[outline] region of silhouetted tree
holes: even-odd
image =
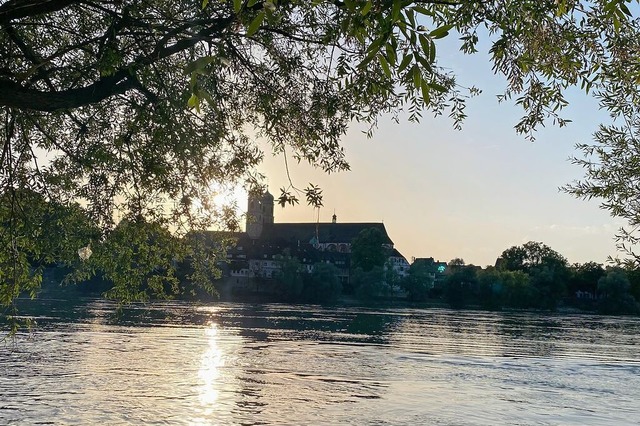
[[[292,256],[287,251],[282,255],[276,258],[281,268],[275,273],[275,280],[281,284],[281,291],[284,299],[291,302],[300,301],[304,286],[303,275],[303,266],[297,258]]]
[[[367,272],[361,268],[356,268],[351,275],[351,279],[357,298],[364,300],[371,300],[389,294],[389,287],[384,280],[384,269],[380,266],[376,266]]]
[[[313,265],[313,271],[306,276],[303,294],[305,302],[316,303],[332,303],[337,301],[342,291],[342,286],[338,275],[339,269],[331,263],[320,262]]]
[[[597,293],[598,285],[598,281],[606,274],[605,270],[601,264],[594,262],[587,262],[583,264],[574,264],[569,268],[570,274],[568,282],[568,292],[571,297],[575,297],[576,292],[581,291],[591,293],[594,297]]]
[[[640,269],[636,268],[629,268],[625,270],[630,283],[630,287],[629,292],[634,297],[636,301],[640,302]]]
[[[608,271],[606,275],[601,278],[598,283],[598,289],[600,296],[598,308],[601,313],[608,314],[637,314],[640,310],[637,302],[633,296],[629,293],[630,284],[625,271],[619,268],[613,268]]]
[[[478,280],[478,294],[477,296],[479,305],[484,309],[497,310],[501,309],[503,305],[503,288],[501,274],[495,267],[490,266],[478,272],[477,276]]]
[[[451,273],[448,276],[445,285],[445,298],[447,302],[453,308],[463,308],[468,302],[470,297],[473,293],[477,283],[476,267],[472,265],[466,266],[449,264]]]
[[[401,285],[406,292],[408,300],[418,302],[425,301],[429,296],[429,291],[433,288],[435,279],[436,268],[435,264],[428,264],[425,262],[414,262],[409,269],[409,274],[401,281]]]
[[[352,242],[351,247],[351,264],[353,268],[360,268],[366,273],[376,267],[382,268],[387,260],[389,250],[383,246],[386,242],[385,236],[379,228],[371,227],[361,231]]]
[[[522,246],[514,246],[504,251],[496,262],[496,267],[503,271],[520,271],[529,275],[531,284],[533,288],[529,295],[535,299],[532,305],[547,309],[554,309],[566,293],[566,284],[569,275],[566,259],[561,255],[543,243],[530,241]]]
[[[530,241],[521,246],[514,246],[504,251],[496,262],[496,267],[501,270],[505,270],[514,271],[519,270],[524,272],[528,272],[533,268],[544,266],[553,267],[557,266],[566,267],[567,261],[564,257],[543,243],[539,242]]]
[[[448,262],[448,266],[451,268],[453,268],[462,267],[466,265],[464,259],[460,258],[455,258]]]
[[[534,288],[530,284],[530,280],[528,275],[522,271],[500,271],[500,280],[502,288],[501,290],[503,294],[504,306],[514,308],[525,309],[535,307],[535,298],[536,296]]]

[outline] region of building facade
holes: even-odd
[[[321,262],[333,264],[337,269],[340,280],[345,285],[349,284],[351,269],[351,243],[364,229],[377,228],[384,237],[383,246],[389,250],[389,257],[386,268],[392,268],[401,278],[408,274],[409,265],[406,259],[395,249],[383,223],[372,222],[338,223],[335,213],[331,222],[305,223],[276,223],[274,219],[274,198],[269,192],[259,195],[251,194],[248,199],[246,225],[246,232],[235,234],[235,243],[227,250],[227,260],[223,266],[224,274],[240,287],[252,288],[256,280],[272,280],[280,269],[283,256],[290,256],[296,258],[307,272],[313,272],[313,265]]]

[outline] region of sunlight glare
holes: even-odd
[[[220,375],[219,369],[224,366],[223,354],[218,344],[218,333],[217,324],[211,323],[209,327],[205,330],[205,335],[208,339],[209,346],[202,359],[201,367],[198,373],[198,377],[202,380],[203,383],[200,394],[200,401],[205,409],[205,414],[211,414],[219,395],[218,384],[218,379]]]
[[[228,187],[214,184],[210,186],[211,194],[210,202],[217,209],[231,207],[234,212],[236,217],[240,219],[246,214],[247,192],[243,187],[239,185]]]

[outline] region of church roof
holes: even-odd
[[[362,230],[370,228],[376,228],[380,230],[385,238],[384,244],[394,244],[389,237],[383,223],[279,223],[273,224],[265,224],[262,235],[260,239],[274,242],[303,243],[310,243],[316,236],[316,227],[319,243],[350,243]]]
[[[391,252],[389,256],[390,257],[395,257],[402,258],[406,260],[406,259],[398,250],[394,248]]]

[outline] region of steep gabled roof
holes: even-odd
[[[407,260],[398,250],[394,248],[389,255],[389,257],[395,257],[402,258],[406,261]]]
[[[262,235],[260,239],[264,241],[270,241],[276,243],[309,243],[316,238],[316,227],[319,243],[346,243],[350,244],[355,237],[363,230],[370,228],[376,228],[380,230],[385,238],[384,244],[394,244],[389,237],[383,223],[277,223],[272,224],[265,224]]]

